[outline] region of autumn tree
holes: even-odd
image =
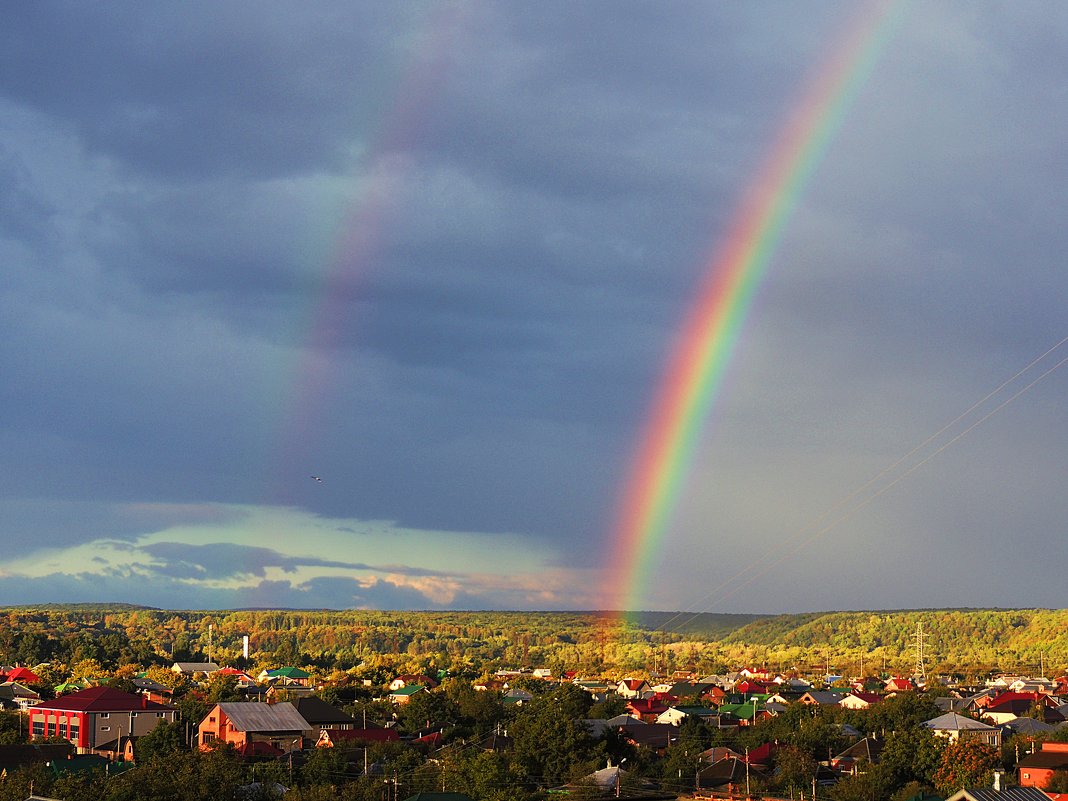
[[[935,787],[947,797],[961,788],[990,786],[994,770],[999,770],[1001,765],[1000,754],[995,747],[974,739],[968,739],[949,744],[943,751],[940,765],[933,777]]]

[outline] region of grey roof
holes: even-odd
[[[953,712],[967,708],[969,699],[954,698],[947,696],[942,697],[935,697],[933,700],[936,706],[943,712]]]
[[[233,723],[237,729],[247,732],[296,732],[308,730],[312,728],[291,703],[268,704],[253,702],[224,702],[217,705],[221,710]]]
[[[948,798],[947,801],[1049,801],[1049,797],[1040,790],[1034,787],[1024,787],[1012,786],[996,790],[992,788],[970,789],[963,789]]]
[[[1002,725],[1002,728],[1009,731],[1014,734],[1031,734],[1049,732],[1058,728],[1052,724],[1029,717],[1019,717]]]
[[[40,695],[31,689],[15,682],[4,682],[0,684],[0,698],[9,699],[21,698],[34,699],[39,699]]]
[[[951,712],[924,722],[920,725],[930,729],[946,731],[975,730],[990,730],[998,728],[955,713]]]
[[[291,703],[302,717],[307,721],[315,725],[330,724],[355,724],[354,718],[316,696],[309,696],[296,699]]]
[[[845,697],[845,693],[827,690],[811,690],[804,693],[809,697],[821,705],[831,705],[839,703]]]
[[[219,665],[213,662],[175,662],[172,668],[177,667],[183,673],[203,672],[208,673],[220,670]]]
[[[172,689],[167,686],[148,678],[135,678],[131,680],[134,686],[141,690],[146,690],[159,693],[171,693]]]

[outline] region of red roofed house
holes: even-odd
[[[884,689],[886,693],[911,691],[915,688],[910,679],[901,677],[893,677],[885,681]]]
[[[32,671],[25,667],[16,667],[6,673],[2,680],[24,684],[39,684],[42,680]]]
[[[777,743],[766,743],[749,750],[743,759],[751,765],[769,765],[773,762],[774,758],[780,747]]]
[[[33,738],[64,737],[74,744],[79,754],[117,750],[116,745],[121,737],[136,737],[146,734],[163,722],[173,722],[176,718],[176,710],[172,707],[151,701],[145,697],[104,686],[99,686],[66,695],[30,708],[27,713],[30,732]]]
[[[618,683],[615,688],[616,693],[622,698],[629,699],[646,698],[653,694],[649,685],[645,680],[632,678],[625,678]]]
[[[754,694],[761,694],[767,692],[769,683],[752,679],[746,679],[737,683],[734,688],[735,692],[745,695]]]
[[[629,702],[626,707],[626,711],[633,716],[637,717],[646,723],[653,723],[662,714],[667,711],[669,707],[654,698],[647,699],[634,699]]]
[[[224,676],[234,676],[238,686],[249,686],[256,683],[256,679],[246,672],[231,666],[226,666],[217,671],[215,675]]]

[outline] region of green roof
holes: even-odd
[[[760,706],[749,703],[744,704],[724,704],[719,707],[720,712],[732,715],[737,718],[742,719],[753,719]]]
[[[409,685],[390,692],[390,695],[403,696],[411,695],[425,689],[422,685]]]
[[[267,671],[268,677],[306,678],[310,678],[311,674],[299,668],[289,666]]]

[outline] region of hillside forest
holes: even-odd
[[[53,661],[68,666],[90,659],[111,670],[123,664],[151,665],[210,658],[221,664],[236,664],[242,657],[243,637],[250,637],[249,665],[303,664],[325,670],[380,666],[385,672],[436,670],[488,673],[500,668],[546,667],[558,675],[569,669],[594,677],[670,670],[683,665],[708,674],[744,665],[760,665],[807,674],[911,673],[916,663],[916,633],[922,626],[927,673],[969,677],[1001,672],[1046,673],[1068,667],[1068,610],[945,610],[813,613],[775,616],[666,613],[612,614],[568,612],[397,612],[373,611],[173,611],[121,606],[57,606],[0,610],[0,663],[34,665]]]

